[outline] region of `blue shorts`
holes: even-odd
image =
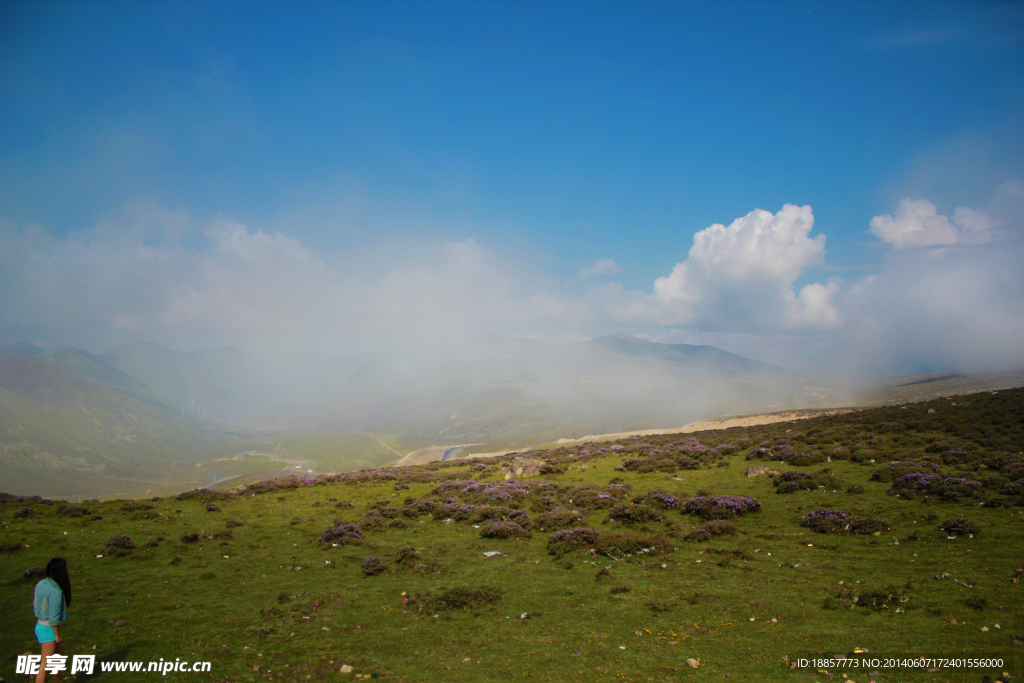
[[[56,634],[53,627],[37,623],[35,627],[35,634],[39,643],[41,644],[56,641]]]

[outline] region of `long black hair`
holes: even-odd
[[[66,605],[70,606],[72,601],[70,578],[68,573],[66,560],[62,558],[53,558],[48,563],[46,569],[46,576],[56,582],[60,587],[62,591]]]

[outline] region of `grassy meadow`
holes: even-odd
[[[97,654],[100,660],[210,660],[211,674],[168,674],[169,679],[233,681],[312,681],[374,678],[398,683],[511,680],[564,681],[978,681],[1007,672],[1021,677],[1024,606],[1019,582],[1024,566],[1024,390],[1008,390],[743,429],[627,439],[519,454],[543,462],[541,474],[506,483],[500,469],[516,456],[256,483],[237,493],[195,491],[164,499],[108,500],[78,504],[8,497],[0,506],[0,678],[16,682],[15,655],[39,651],[33,637],[32,590],[39,577],[24,574],[58,555],[69,560],[74,600],[64,632],[67,654]],[[1005,666],[960,670],[789,668],[795,656],[851,653],[856,647],[881,655],[1002,657]],[[287,443],[291,456],[326,445]],[[106,673],[93,677],[122,680],[146,675]],[[747,469],[761,466],[775,471],[748,478]]]

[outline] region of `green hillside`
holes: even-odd
[[[132,377],[106,364],[98,357],[82,350],[71,348],[60,348],[42,352],[35,356],[35,360],[50,363],[79,378],[153,405],[166,410],[174,410],[178,408],[144,384]]]
[[[703,680],[890,682],[981,681],[983,676],[1023,675],[1024,597],[1024,391],[1019,388],[744,429],[634,438],[520,454],[543,462],[542,473],[507,482],[500,470],[517,456],[281,480],[230,493],[192,491],[173,498],[86,503],[85,510],[48,501],[7,499],[0,506],[5,552],[0,553],[0,610],[7,616],[0,646],[8,654],[35,651],[30,604],[34,582],[24,571],[60,554],[70,563],[75,603],[63,631],[69,653],[95,653],[100,663],[173,659],[212,662],[206,681],[384,680],[398,683],[513,680],[629,682]],[[907,663],[919,656],[981,658],[973,668]],[[15,680],[13,657],[0,660],[4,680]],[[832,658],[833,664],[799,667],[800,658]],[[863,648],[882,662],[863,665],[854,648]],[[752,466],[774,471],[750,477]]]
[[[90,495],[138,495],[147,491],[160,492],[206,481],[206,474],[195,470],[196,464],[209,458],[238,453],[251,443],[208,431],[205,427],[153,402],[145,402],[82,379],[49,363],[39,362],[19,353],[0,350],[0,478],[7,493],[36,493],[61,496]]]

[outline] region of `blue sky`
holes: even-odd
[[[221,343],[303,343],[341,351],[352,329],[369,343],[419,330],[409,311],[438,308],[460,312],[443,320],[447,330],[504,332],[567,340],[620,330],[662,341],[707,342],[784,363],[811,354],[821,363],[856,346],[868,315],[888,337],[903,316],[862,292],[876,279],[911,293],[926,285],[904,279],[938,258],[973,283],[982,272],[1011,272],[1020,236],[1018,185],[1024,180],[1024,7],[1015,3],[644,2],[519,2],[80,3],[8,2],[0,6],[0,217],[8,274],[0,277],[5,336],[100,347],[146,338],[192,348]],[[786,223],[737,225],[711,242],[703,261],[694,260],[695,235],[716,223],[728,226],[757,208],[778,215],[786,204],[811,207],[814,228],[803,232]],[[1019,282],[1008,275],[985,298],[918,322],[942,329],[980,305],[993,320],[1020,313]],[[978,365],[979,345],[964,341],[944,349],[912,349],[885,362],[947,367]],[[279,289],[271,296],[253,284],[224,295],[226,281],[259,280],[276,272]],[[1002,364],[1024,362],[1008,340],[1018,329],[1008,322],[990,333],[1006,341]],[[335,307],[330,297],[296,307],[323,290],[365,305]],[[952,219],[958,208],[983,212],[974,229]],[[895,216],[892,230],[871,232],[875,216]],[[904,200],[930,202],[913,210],[897,216]],[[789,267],[769,268],[756,259],[793,260]],[[776,251],[755,237],[765,231],[780,242]]]

